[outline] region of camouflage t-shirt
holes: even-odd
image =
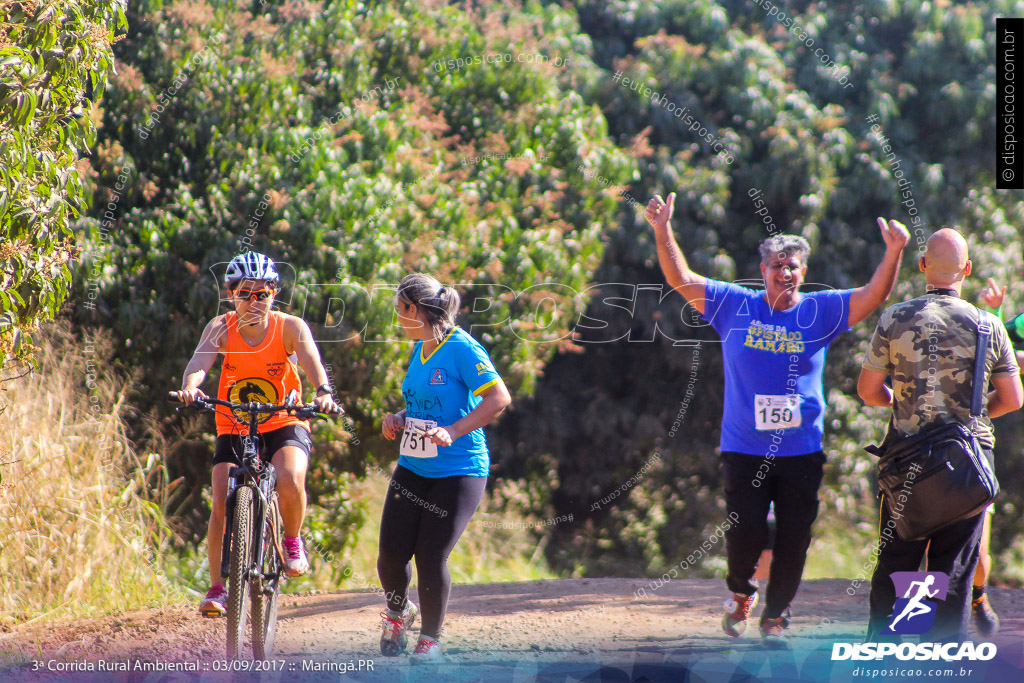
[[[893,391],[893,421],[897,430],[911,436],[933,425],[952,422],[970,424],[973,373],[978,321],[984,319],[993,327],[986,362],[985,387],[993,375],[1012,375],[1020,372],[1006,330],[997,318],[954,296],[930,293],[890,307],[883,313],[872,337],[863,368],[891,375]],[[984,447],[991,448],[994,444],[992,425],[986,409],[987,397],[982,397],[982,416],[978,422],[978,440]]]

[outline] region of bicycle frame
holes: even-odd
[[[265,659],[272,650],[276,628],[277,598],[286,560],[281,541],[283,530],[276,493],[277,474],[273,464],[260,460],[258,447],[260,415],[271,415],[284,411],[304,419],[322,416],[313,405],[297,406],[298,391],[292,390],[283,404],[236,403],[205,397],[194,399],[198,409],[214,412],[217,406],[248,414],[246,433],[242,435],[243,447],[241,464],[229,468],[225,506],[225,525],[222,545],[220,575],[229,579],[227,654],[231,658],[238,657],[244,647],[244,633],[247,611],[252,613],[252,649],[255,657]],[[247,489],[251,492],[252,526],[237,517],[239,492]],[[244,528],[246,539],[233,539],[236,524]],[[169,392],[168,401],[180,402],[178,392]],[[250,595],[250,605],[245,605],[245,593]],[[273,547],[267,549],[268,533]]]
[[[258,437],[257,409],[253,406],[249,412],[248,434],[243,437],[244,448],[241,466],[233,466],[229,473],[225,515],[225,529],[222,546],[221,569],[221,576],[227,576],[230,564],[230,556],[237,491],[241,486],[250,486],[254,493],[253,500],[255,505],[254,534],[254,549],[255,555],[247,573],[249,579],[260,577],[272,580],[276,584],[280,579],[280,575],[264,576],[261,570],[264,560],[264,532],[267,513],[270,506],[270,498],[276,486],[276,471],[272,463],[261,463],[255,442]]]

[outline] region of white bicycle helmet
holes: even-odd
[[[262,254],[252,251],[234,257],[229,264],[225,276],[225,282],[229,287],[232,283],[244,280],[264,280],[279,283],[280,277],[277,271],[273,260]]]

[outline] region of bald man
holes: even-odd
[[[892,407],[892,418],[885,445],[941,424],[955,421],[969,426],[975,349],[979,322],[986,322],[993,328],[986,361],[986,376],[979,380],[995,388],[983,399],[982,415],[977,426],[978,440],[991,462],[994,442],[991,419],[1021,408],[1024,397],[1019,370],[1008,335],[997,318],[960,299],[961,288],[972,267],[966,242],[959,232],[945,228],[932,235],[918,263],[927,280],[927,294],[888,308],[882,315],[871,340],[858,385],[858,393],[867,405]],[[889,574],[900,571],[918,571],[927,548],[928,570],[949,574],[949,587],[945,599],[938,601],[934,624],[922,641],[964,641],[970,615],[971,583],[978,560],[983,517],[982,513],[944,528],[922,541],[904,541],[890,531],[895,525],[886,505],[881,505],[878,563],[871,582],[868,642],[900,638],[892,634],[885,634],[897,596]],[[887,375],[892,377],[892,390],[884,383]],[[889,527],[890,533],[883,537],[880,531]]]

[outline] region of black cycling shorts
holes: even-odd
[[[310,433],[303,425],[289,425],[274,430],[258,434],[257,450],[262,461],[269,462],[277,451],[286,446],[294,446],[300,448],[305,454],[308,462],[312,448],[312,442]],[[244,450],[242,436],[234,433],[217,436],[213,464],[230,463],[241,465],[241,460]]]

